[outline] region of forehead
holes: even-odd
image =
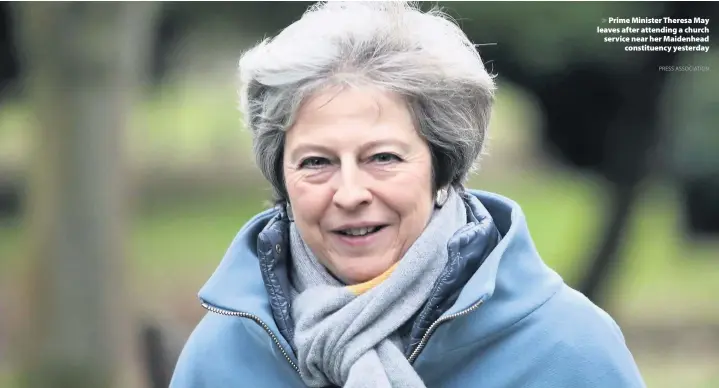
[[[398,94],[369,87],[349,87],[340,89],[336,88],[324,90],[307,99],[298,112],[295,122],[288,132],[288,141],[292,138],[300,137],[346,136],[378,134],[389,136],[405,136],[416,134],[413,120],[405,100]]]

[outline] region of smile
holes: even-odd
[[[356,228],[352,228],[341,230],[335,232],[346,236],[354,236],[359,237],[374,233],[380,230],[387,225],[378,225],[380,226],[366,227]]]
[[[389,225],[383,225],[368,226],[345,228],[336,230],[332,233],[340,244],[346,247],[351,248],[367,247],[372,245],[381,239]]]

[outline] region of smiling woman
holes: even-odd
[[[322,263],[341,280],[350,284],[367,281],[380,275],[404,255],[423,230],[433,209],[432,200],[431,156],[428,144],[418,134],[411,116],[400,96],[367,86],[336,91],[332,89],[322,92],[307,101],[299,111],[295,124],[287,131],[284,164],[286,186],[297,229],[302,239]]]
[[[240,64],[242,105],[259,169],[273,186],[276,206],[254,217],[241,229],[215,273],[199,293],[203,304],[209,311],[188,340],[170,385],[175,388],[232,386],[281,387],[640,387],[645,386],[615,321],[568,285],[538,257],[520,207],[507,197],[463,187],[484,146],[495,86],[476,50],[458,26],[437,9],[427,12],[402,2],[331,2],[314,5],[304,16],[273,39],[264,41],[243,55]]]

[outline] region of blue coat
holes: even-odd
[[[408,357],[428,387],[467,388],[531,387],[535,388],[580,387],[593,388],[646,387],[619,328],[612,318],[582,295],[565,284],[560,276],[544,264],[532,242],[522,210],[515,202],[495,194],[472,190],[464,198],[471,213],[470,226],[459,236],[453,237],[448,246],[456,258],[448,267],[443,278],[450,279],[445,290],[433,296],[415,324],[413,347],[407,350]],[[258,214],[240,230],[217,269],[199,293],[201,302],[208,312],[192,333],[180,355],[170,388],[249,387],[305,387],[297,371],[297,361],[290,340],[293,332],[288,302],[283,293],[287,286],[287,228],[282,210],[276,208]],[[447,292],[452,278],[457,292]],[[464,256],[478,258],[475,262],[461,260]]]

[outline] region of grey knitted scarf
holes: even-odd
[[[443,207],[435,210],[426,228],[385,280],[364,292],[360,292],[339,282],[320,264],[302,239],[294,223],[290,225],[291,233],[292,273],[291,280],[292,316],[296,324],[294,341],[297,351],[301,377],[308,387],[325,387],[332,384],[349,388],[371,387],[375,388],[426,387],[405,356],[398,329],[419,311],[428,298],[431,290],[448,261],[447,242],[467,221],[465,206],[462,199],[454,190],[450,190],[449,197]]]

